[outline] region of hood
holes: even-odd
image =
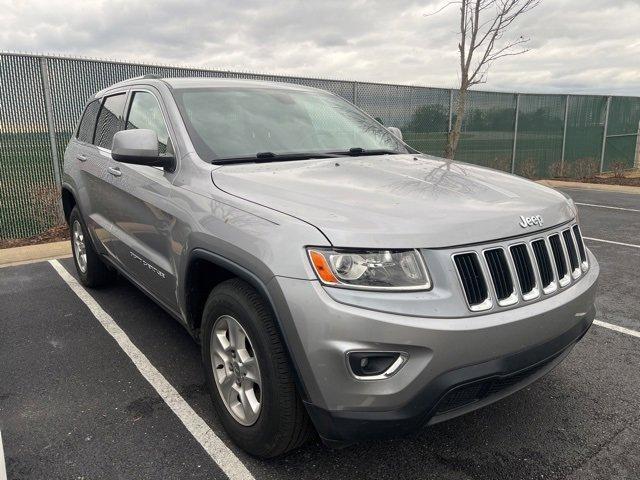
[[[560,224],[573,218],[574,213],[566,198],[559,192],[522,178],[478,166],[422,155],[369,156],[221,166],[212,172],[213,183],[225,192],[296,217],[319,228],[334,246],[370,248],[441,248],[495,240],[530,233]],[[539,215],[543,218],[542,227],[535,222],[525,228],[520,225],[521,216],[529,217]]]

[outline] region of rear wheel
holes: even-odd
[[[110,283],[116,274],[105,265],[100,256],[95,250],[83,219],[77,206],[72,209],[69,220],[73,258],[80,281],[84,286],[92,288],[103,286]]]
[[[303,444],[313,434],[313,428],[297,393],[292,371],[272,313],[261,296],[247,283],[238,279],[231,279],[216,286],[210,294],[204,309],[202,327],[202,352],[207,381],[215,409],[230,437],[247,452],[262,458],[271,458],[282,454]]]

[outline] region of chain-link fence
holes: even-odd
[[[354,103],[386,125],[400,127],[408,144],[420,151],[438,156],[443,154],[448,132],[455,121],[457,90],[232,72],[59,57],[0,53],[0,219],[0,239],[26,237],[39,234],[60,220],[58,202],[63,153],[86,99],[95,92],[124,79],[147,74],[157,74],[164,77],[187,76],[245,78],[295,83],[328,90]],[[516,173],[531,178],[568,176],[583,177],[598,171],[631,167],[637,162],[640,113],[640,98],[563,95],[541,95],[472,91],[469,95],[460,143],[456,159]]]

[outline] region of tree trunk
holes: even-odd
[[[458,146],[461,134],[461,129],[466,107],[466,101],[467,91],[465,87],[460,88],[456,104],[456,119],[451,131],[448,134],[448,139],[444,154],[445,158],[454,159]]]

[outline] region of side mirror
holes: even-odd
[[[398,139],[403,140],[403,136],[401,131],[399,128],[395,127],[387,127],[388,131],[398,138]]]
[[[157,166],[169,169],[173,169],[175,165],[175,159],[169,155],[160,155],[158,149],[158,141],[157,134],[153,131],[149,129],[134,129],[120,131],[115,134],[113,140],[111,154],[112,158],[119,162],[140,165],[153,166]]]

